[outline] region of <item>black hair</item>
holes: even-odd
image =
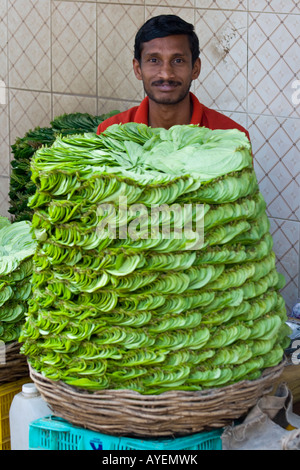
[[[144,24],[138,31],[135,38],[134,51],[134,58],[141,62],[141,52],[143,43],[153,40],[153,39],[166,37],[172,35],[187,35],[189,40],[192,57],[192,62],[193,64],[200,55],[199,40],[194,30],[194,26],[179,17],[175,15],[159,15],[148,20]]]

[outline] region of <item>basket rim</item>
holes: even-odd
[[[153,400],[158,401],[178,396],[193,398],[194,397],[217,395],[222,391],[222,395],[226,392],[233,391],[238,388],[241,389],[254,388],[266,382],[274,376],[281,375],[282,371],[287,363],[285,356],[278,365],[264,369],[261,375],[258,379],[250,380],[244,380],[226,386],[206,389],[197,391],[175,390],[165,391],[159,394],[143,394],[137,391],[128,389],[106,389],[89,391],[89,390],[67,384],[61,380],[55,381],[36,371],[28,361],[29,372],[32,379],[36,379],[49,384],[50,385],[63,389],[69,393],[74,394],[79,396],[96,397],[107,395],[110,397],[113,395],[119,396],[120,395],[141,399],[145,401],[149,401]]]
[[[30,376],[39,391],[52,410],[54,415],[60,417],[77,426],[93,430],[104,434],[148,437],[181,436],[223,427],[244,416],[257,402],[261,397],[271,392],[283,370],[286,363],[284,358],[278,365],[264,370],[260,378],[253,380],[244,380],[228,386],[198,391],[174,390],[155,395],[144,395],[137,391],[125,389],[108,389],[92,391],[83,389],[66,384],[61,381],[54,381],[34,370],[29,363],[29,370]]]

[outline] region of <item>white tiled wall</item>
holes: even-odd
[[[110,1],[90,0],[0,0],[0,84],[5,83],[5,101],[0,87],[0,215],[7,215],[11,151],[10,147],[18,136],[22,137],[28,130],[38,126],[49,126],[54,116],[78,111],[98,114],[115,109],[123,110],[139,102],[143,96],[142,84],[134,78],[132,67],[133,43],[136,31],[149,17],[163,13],[174,13],[193,23],[200,38],[202,69],[198,82],[193,84],[193,91],[204,104],[224,112],[249,129],[255,158],[255,166],[262,192],[267,202],[279,270],[285,275],[287,284],[283,292],[289,309],[300,298],[299,277],[299,238],[300,110],[300,55],[299,50],[300,0],[134,0],[116,0]]]

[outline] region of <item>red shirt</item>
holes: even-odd
[[[245,133],[250,141],[248,132],[240,125],[228,117],[220,113],[201,104],[194,94],[190,93],[193,106],[193,112],[190,124],[202,126],[212,130],[217,129],[237,129]],[[148,125],[149,98],[146,96],[139,106],[135,106],[123,112],[117,114],[100,123],[97,130],[97,134],[103,133],[107,127],[113,124],[122,124],[130,122],[142,123]]]

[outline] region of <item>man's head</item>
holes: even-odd
[[[134,52],[134,58],[140,62],[143,44],[157,38],[162,38],[175,35],[187,35],[192,56],[192,66],[200,55],[199,40],[194,30],[194,26],[175,15],[160,15],[150,19],[140,28],[135,37]]]
[[[199,41],[194,31],[194,27],[177,16],[171,15],[162,15],[149,20],[141,27],[136,36],[133,66],[135,74],[138,79],[143,81],[144,89],[150,100],[160,105],[176,105],[184,100],[187,100],[192,81],[198,78],[201,68],[201,62],[199,56]]]

